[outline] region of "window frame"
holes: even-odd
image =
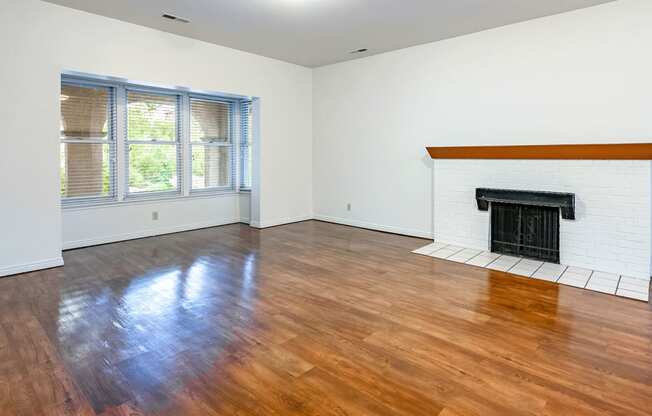
[[[190,93],[188,96],[188,153],[189,157],[188,170],[187,176],[189,180],[189,191],[191,195],[195,195],[211,193],[220,193],[233,190],[239,191],[237,174],[238,164],[236,148],[239,143],[240,134],[235,133],[240,130],[236,125],[237,118],[236,111],[240,100],[229,99],[222,97],[208,96],[201,94]],[[229,130],[230,142],[222,143],[218,142],[212,143],[202,143],[192,142],[191,130],[192,116],[192,99],[211,102],[226,103],[229,105]],[[227,186],[217,187],[200,188],[194,189],[192,186],[192,152],[193,146],[216,147],[229,147],[229,153],[230,161],[228,171],[229,182]]]
[[[79,208],[108,205],[114,205],[152,200],[176,199],[193,197],[200,198],[244,192],[250,192],[251,188],[241,188],[243,170],[241,153],[242,123],[240,115],[242,103],[253,101],[252,97],[196,92],[188,89],[159,87],[109,78],[73,73],[61,73],[60,86],[66,85],[108,88],[110,92],[109,113],[110,120],[107,139],[109,144],[111,184],[110,195],[101,197],[87,197],[61,198],[61,208]],[[230,148],[228,170],[229,184],[225,186],[192,189],[192,178],[191,99],[229,103],[229,127],[230,143],[199,143],[195,142],[194,146],[214,146]],[[155,191],[129,192],[129,148],[130,144],[148,144],[176,146],[177,170],[177,188],[169,191]],[[128,92],[173,96],[176,97],[176,112],[175,141],[128,140]],[[60,144],[64,143],[60,137]]]
[[[174,92],[157,89],[126,85],[124,91],[125,102],[124,103],[125,130],[124,135],[124,157],[125,161],[124,168],[124,199],[142,199],[172,196],[180,196],[183,192],[183,171],[182,126],[182,121],[181,116],[182,108],[180,95]],[[130,168],[130,159],[129,157],[131,144],[140,145],[174,146],[175,150],[177,179],[176,189],[165,191],[153,191],[129,192]],[[130,92],[152,95],[157,95],[170,96],[175,98],[175,135],[174,140],[170,141],[153,139],[149,140],[129,140],[128,112],[129,96]]]
[[[108,83],[96,82],[90,82],[82,79],[66,78],[62,77],[60,85],[60,97],[61,95],[61,87],[66,86],[93,88],[103,88],[108,90],[107,117],[107,136],[106,140],[98,139],[84,139],[80,137],[74,138],[64,138],[59,131],[59,145],[64,144],[104,144],[108,145],[109,151],[109,193],[105,196],[90,196],[68,197],[60,195],[61,205],[65,207],[72,206],[108,203],[116,201],[118,193],[117,156],[118,153],[116,135],[117,137],[116,122],[116,88]],[[61,107],[60,109],[60,124],[61,122]],[[59,157],[61,157],[61,151],[59,148]],[[61,167],[61,159],[59,165]]]
[[[245,99],[238,102],[238,118],[239,122],[238,131],[240,135],[238,145],[238,182],[239,190],[243,192],[251,192],[253,185],[253,166],[249,164],[253,159],[253,147],[254,143],[253,124],[253,112],[254,104],[253,99]],[[249,184],[245,183],[246,172],[244,170],[250,168],[248,173],[249,177]],[[246,106],[246,114],[243,112]]]

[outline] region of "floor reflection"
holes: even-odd
[[[199,256],[187,266],[161,267],[148,273],[109,279],[106,287],[85,286],[73,291],[63,291],[59,300],[56,337],[59,345],[65,346],[62,350],[62,357],[70,363],[73,372],[86,374],[88,370],[96,374],[119,371],[141,395],[150,395],[173,388],[177,389],[216,366],[229,354],[244,349],[243,340],[238,334],[256,324],[252,321],[253,303],[257,292],[257,258],[254,252],[242,257],[226,256],[219,260],[214,256]],[[184,357],[193,357],[204,364],[202,369],[188,367],[184,362]],[[170,385],[170,375],[175,375],[177,381]],[[125,391],[121,386],[115,385],[115,391]]]
[[[560,285],[487,270],[487,298],[481,297],[476,304],[476,309],[483,312],[507,317],[532,327],[541,329],[552,328],[563,333],[568,331],[568,327],[558,315],[560,298]],[[540,296],[532,296],[528,294],[533,290],[532,285],[536,285],[536,290],[541,292]],[[522,291],[515,289],[515,284],[525,285]]]
[[[0,414],[177,415],[269,414],[274,415],[338,413],[361,414],[373,409],[383,414],[442,414],[443,405],[453,414],[644,414],[651,396],[649,360],[652,315],[647,304],[411,254],[408,249],[423,245],[421,240],[311,221],[260,231],[240,224],[64,252],[66,267],[0,280],[0,370],[11,381],[0,385]]]
[[[248,307],[251,304],[252,296],[256,289],[256,258],[254,254],[250,254],[246,256],[246,257],[242,271],[242,283],[241,287],[240,296],[241,301],[245,302]]]

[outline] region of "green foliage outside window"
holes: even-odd
[[[137,140],[162,142],[171,143],[166,145],[133,144],[129,145],[129,187],[131,192],[148,191],[168,191],[176,188],[177,166],[176,147],[174,143],[176,139],[175,131],[176,127],[174,106],[150,102],[139,101],[128,104],[128,140]]]

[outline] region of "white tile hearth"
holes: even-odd
[[[446,246],[447,246],[447,244],[436,242],[425,246],[413,251],[414,253],[419,254],[428,255]]]
[[[619,283],[618,288],[623,289],[635,291],[644,291],[648,289],[649,283],[643,280],[626,276],[622,276]]]
[[[649,296],[648,293],[645,293],[623,289],[618,289],[616,293],[617,297],[618,296],[640,300],[647,302],[649,300]]]
[[[517,275],[554,282],[598,292],[639,300],[647,302],[649,298],[649,280],[582,268],[544,262],[499,254],[475,249],[471,249],[439,242],[436,242],[412,251],[414,253],[494,270],[507,272]]]
[[[476,266],[481,267],[485,267],[501,256],[497,253],[485,252],[481,252],[481,253],[468,261],[464,262],[467,264]]]
[[[465,249],[462,247],[455,246],[451,245],[449,245],[436,251],[431,254],[430,255],[430,256],[438,258],[445,259],[452,256]]]
[[[529,277],[533,275],[544,263],[540,261],[525,259],[520,260],[513,268],[509,270],[510,273],[524,276]]]
[[[621,276],[616,291],[616,295],[625,297],[638,299],[647,301],[649,296],[649,282],[642,279],[626,276]]]
[[[585,289],[613,295],[616,291],[616,285],[611,284],[605,285],[600,285],[595,283],[589,282],[585,287]]]
[[[545,263],[531,276],[536,279],[549,281],[556,282],[567,268],[567,266],[551,263]]]
[[[573,267],[568,267],[559,278],[558,283],[581,288],[584,288],[587,284],[593,272],[592,270],[588,269]]]
[[[604,293],[615,294],[620,279],[619,275],[611,273],[599,272],[595,271],[591,276],[585,288],[587,289]]]
[[[561,278],[578,279],[584,279],[588,280],[591,276],[594,270],[588,269],[568,266],[561,277]]]
[[[591,277],[591,281],[610,282],[614,282],[616,285],[621,277],[618,274],[602,272],[598,271],[594,271],[594,272]]]
[[[521,259],[517,257],[508,256],[506,255],[502,255],[495,260],[486,267],[493,270],[502,271],[507,271],[516,265]]]
[[[465,249],[447,258],[448,260],[458,262],[465,263],[478,255],[482,252],[481,250],[469,249]]]

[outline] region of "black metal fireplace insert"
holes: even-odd
[[[482,188],[478,188],[475,193],[479,210],[488,210],[491,205],[491,252],[531,258],[559,264],[559,224],[560,210],[562,218],[569,219],[574,219],[574,194],[546,192],[506,190]]]

